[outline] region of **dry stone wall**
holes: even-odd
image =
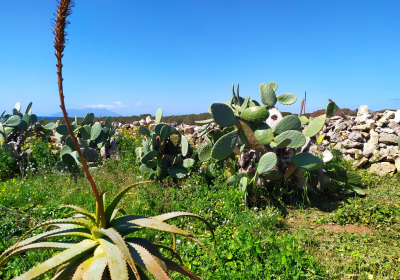
[[[330,147],[343,153],[345,159],[353,162],[356,167],[368,167],[370,171],[383,175],[389,173],[400,172],[400,149],[398,145],[398,139],[400,135],[400,110],[395,111],[387,110],[382,113],[373,113],[366,105],[362,105],[359,109],[356,117],[347,120],[341,116],[337,116],[327,119],[325,126],[321,132],[325,137],[323,143],[325,147]]]

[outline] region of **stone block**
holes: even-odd
[[[381,133],[379,138],[379,142],[381,143],[392,144],[397,144],[398,137],[396,136],[398,135],[393,134]]]
[[[383,176],[390,173],[394,173],[396,171],[396,167],[395,165],[388,162],[382,162],[380,163],[376,163],[372,164],[369,170],[369,172],[373,172]]]
[[[363,157],[368,158],[372,156],[375,150],[376,151],[378,147],[379,146],[375,143],[364,143],[363,152]]]

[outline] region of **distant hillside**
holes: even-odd
[[[114,117],[120,117],[120,115],[107,109],[99,109],[87,108],[85,109],[68,109],[67,112],[69,117],[73,117],[77,116],[77,117],[81,118],[85,117],[86,113],[94,113],[95,117],[109,117],[107,116]],[[63,117],[62,112],[57,112],[59,113],[52,114],[51,117]]]

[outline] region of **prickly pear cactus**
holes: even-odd
[[[190,168],[194,164],[194,160],[190,158],[192,152],[192,148],[187,138],[179,133],[175,128],[167,124],[161,123],[162,114],[162,110],[158,109],[156,113],[156,124],[153,130],[151,130],[143,126],[139,126],[139,131],[144,137],[143,143],[142,147],[138,147],[135,152],[139,163],[140,163],[140,170],[151,179],[163,180],[168,175],[176,179],[184,178],[187,174],[187,168]]]
[[[228,128],[234,131],[220,137],[217,141],[206,141],[198,150],[199,160],[206,161],[211,157],[217,160],[226,159],[235,150],[237,154],[245,148],[254,150],[262,155],[256,172],[257,180],[250,182],[241,181],[241,186],[254,186],[260,181],[287,179],[297,169],[311,170],[321,167],[322,161],[317,157],[308,153],[298,154],[306,143],[308,137],[314,137],[320,132],[325,124],[326,116],[334,114],[337,108],[333,102],[329,103],[326,110],[326,114],[311,120],[305,116],[298,117],[294,115],[284,117],[271,128],[266,122],[270,114],[270,110],[276,110],[275,106],[278,101],[284,105],[293,104],[297,99],[293,93],[276,94],[278,86],[276,82],[262,83],[259,87],[261,104],[249,97],[243,98],[239,96],[239,85],[236,92],[232,86],[232,100],[224,103],[213,103],[209,110],[212,115],[212,119],[200,122],[204,124],[214,121],[221,128]],[[207,126],[201,135],[212,135],[214,131]],[[302,130],[305,125],[309,125]]]

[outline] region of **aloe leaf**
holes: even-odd
[[[192,272],[186,268],[168,259],[165,258],[163,259],[168,269],[178,272],[183,275],[185,275],[192,279],[199,280],[201,280],[201,278],[200,278]]]
[[[141,266],[147,270],[153,275],[154,275],[156,279],[170,279],[167,274],[164,270],[152,255],[146,249],[139,245],[134,243],[128,242],[129,251],[132,258]]]
[[[143,182],[138,182],[129,186],[122,190],[118,193],[107,207],[105,212],[106,216],[106,220],[109,221],[111,217],[114,210],[119,202],[126,193],[132,188],[136,185],[148,183],[153,182],[151,181],[145,181]]]
[[[112,280],[113,279],[129,280],[128,275],[128,271],[124,255],[120,250],[117,245],[116,245],[108,239],[104,238],[97,238],[100,243],[103,249],[107,259],[108,266],[111,276]]]
[[[116,230],[111,228],[112,229],[98,229],[93,231],[94,234],[99,233],[101,233],[105,235],[113,241],[113,242],[118,248],[122,253],[125,259],[131,268],[137,278],[140,278],[134,261],[131,254],[129,249],[123,238]],[[104,247],[103,246],[103,251],[104,249],[108,250]]]
[[[93,256],[89,255],[85,257],[84,257],[82,262],[79,265],[75,271],[72,280],[76,280],[87,279],[87,277],[91,264],[93,260]]]
[[[92,249],[99,244],[98,242],[91,240],[84,240],[79,243],[72,246],[68,249],[43,262],[21,275],[14,279],[17,280],[28,279],[32,279],[39,276],[56,267],[74,259],[80,257],[84,253]]]
[[[117,208],[119,209],[114,209],[114,210],[113,212],[110,220],[116,219],[115,218],[118,213],[124,214],[122,215],[126,215],[126,211],[122,208]]]
[[[0,268],[2,264],[3,264],[9,259],[22,253],[32,250],[45,249],[62,250],[67,249],[77,243],[59,242],[39,242],[41,243],[36,243],[25,245],[16,250],[13,251],[3,259],[2,259],[0,263]]]
[[[92,225],[96,225],[96,218],[94,214],[89,212],[87,210],[77,206],[71,205],[66,205],[61,207],[62,208],[69,208],[75,210],[76,213],[79,213],[83,215],[90,221],[94,224]]]
[[[54,277],[50,280],[62,280],[69,279],[72,277],[80,263],[84,261],[87,258],[78,258],[76,259],[71,261],[67,264],[65,264],[59,267],[55,273]]]
[[[200,216],[189,212],[169,212],[171,213],[167,213],[152,217],[150,218],[157,220],[157,221],[161,221],[163,222],[174,218],[181,217],[194,217],[200,220],[205,223],[211,233],[213,237],[214,242],[213,249],[215,248],[215,239],[214,232],[212,228],[210,223],[207,220]]]
[[[103,249],[101,252],[97,254],[94,255],[91,265],[88,271],[87,279],[85,280],[95,280],[102,279],[102,276],[107,266],[107,259]]]

